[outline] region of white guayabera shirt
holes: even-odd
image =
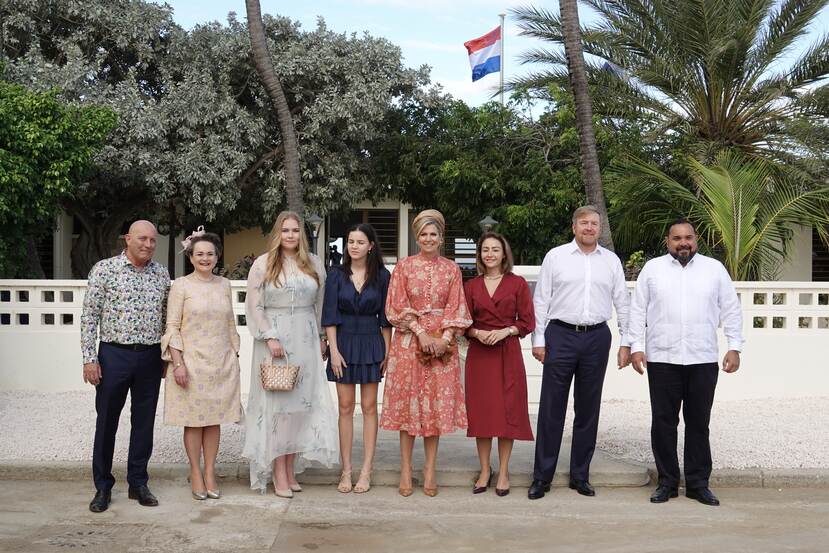
[[[741,351],[743,345],[741,308],[733,283],[726,269],[719,261],[697,253],[684,267],[669,254],[648,261],[638,277],[630,311],[628,331],[632,352],[645,351],[648,361],[683,365],[719,362],[717,327],[722,323],[729,350]]]
[[[544,258],[533,297],[536,325],[532,338],[533,347],[545,347],[544,333],[548,322],[557,319],[573,325],[593,325],[610,320],[614,305],[623,346],[627,344],[625,333],[627,323],[629,300],[624,273],[620,260],[613,252],[599,245],[592,252],[585,254],[574,241],[551,249]]]

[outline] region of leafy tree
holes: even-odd
[[[788,259],[788,246],[797,226],[812,225],[825,242],[829,236],[829,186],[807,188],[794,181],[776,176],[769,162],[745,157],[734,151],[725,150],[719,153],[714,164],[707,166],[691,158],[688,163],[698,194],[650,164],[634,161],[628,164],[618,193],[627,197],[629,203],[637,206],[637,217],[624,220],[617,228],[621,236],[638,236],[643,231],[656,236],[664,236],[671,221],[680,216],[686,217],[695,222],[702,249],[722,260],[734,280],[773,279],[782,263]]]
[[[506,109],[493,102],[474,109],[461,102],[433,96],[428,102],[412,102],[401,106],[389,120],[388,140],[376,148],[375,169],[390,185],[392,194],[418,208],[435,207],[444,212],[448,221],[467,236],[474,237],[481,233],[477,222],[488,213],[500,222],[497,230],[507,235],[519,264],[539,264],[549,248],[572,239],[570,228],[572,210],[585,202],[584,188],[578,167],[579,143],[573,98],[562,88],[552,88],[549,95],[554,100],[536,120],[524,113],[526,99],[519,96]],[[607,168],[614,158],[641,152],[640,132],[633,126],[614,127],[603,121],[595,121],[601,167]]]
[[[116,124],[115,114],[106,108],[90,107],[78,108],[64,105],[59,99],[57,91],[34,93],[21,86],[0,80],[0,276],[10,278],[21,277],[42,278],[44,274],[35,251],[36,240],[49,233],[62,200],[76,192],[76,183],[96,150]]]
[[[210,23],[186,32],[173,23],[170,8],[135,0],[101,0],[50,2],[7,0],[0,9],[10,9],[14,16],[7,18],[5,50],[12,79],[40,91],[59,85],[65,99],[80,105],[106,105],[118,114],[119,125],[96,158],[93,169],[64,208],[79,219],[82,230],[73,252],[73,268],[82,277],[95,261],[110,254],[121,227],[128,219],[143,216],[162,222],[162,231],[173,235],[180,229],[198,222],[229,230],[259,224],[269,227],[276,212],[285,207],[284,146],[275,113],[253,67],[248,29],[230,13],[226,24]],[[384,39],[331,32],[322,20],[309,32],[287,18],[265,16],[263,23],[269,48],[293,116],[302,156],[299,163],[308,207],[323,213],[361,200],[375,188],[367,145],[384,133],[383,118],[393,104],[421,94],[428,83],[428,69],[409,69],[402,66],[400,50]]]
[[[79,236],[72,248],[73,273],[84,277],[95,261],[111,255],[123,223],[140,216],[155,219],[153,191],[145,175],[156,166],[157,123],[150,116],[164,90],[161,69],[168,45],[184,32],[173,23],[169,8],[136,0],[88,1],[75,0],[36,2],[25,0],[6,0],[0,7],[0,15],[4,22],[4,54],[8,60],[8,77],[32,89],[43,91],[58,87],[65,101],[78,105],[106,106],[118,115],[118,125],[96,157],[90,170],[77,185],[75,194],[63,202],[63,208],[79,222]]]

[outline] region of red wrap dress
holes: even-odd
[[[486,345],[474,338],[470,338],[465,370],[466,403],[468,418],[468,437],[498,437],[522,440],[534,440],[528,413],[527,380],[519,338],[534,331],[535,321],[532,297],[527,282],[521,277],[506,273],[492,296],[487,291],[484,278],[479,276],[466,282],[464,288],[466,298],[473,321],[472,328],[483,330],[492,330],[515,326],[518,330],[519,336],[509,336],[494,345]]]

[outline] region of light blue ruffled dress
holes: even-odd
[[[245,418],[245,437],[242,455],[249,460],[251,488],[264,491],[272,477],[272,462],[278,456],[295,453],[295,472],[302,472],[312,461],[329,468],[339,461],[339,453],[336,406],[329,390],[319,344],[320,336],[320,316],[322,307],[325,273],[319,258],[311,256],[319,281],[300,271],[293,259],[286,258],[279,286],[266,280],[268,253],[256,259],[248,277],[246,304],[246,323],[254,339],[249,395]],[[292,391],[267,391],[262,388],[259,371],[260,362],[271,358],[265,340],[277,338],[286,350],[290,363],[300,365],[298,382]]]

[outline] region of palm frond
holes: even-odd
[[[829,34],[825,34],[816,42],[795,62],[788,74],[789,82],[789,86],[794,89],[819,81],[829,75]]]
[[[807,32],[809,24],[813,21],[815,17],[827,4],[829,0],[783,0],[781,4],[772,10],[768,18],[768,22],[765,29],[756,40],[750,55],[750,66],[751,72],[758,74],[762,73]]]
[[[627,242],[643,232],[654,232],[656,227],[677,214],[682,214],[696,223],[701,244],[721,259],[734,280],[747,280],[772,277],[779,265],[788,258],[794,229],[802,225],[812,226],[829,239],[829,186],[806,187],[782,174],[767,159],[744,156],[732,150],[722,150],[710,166],[692,159],[688,162],[698,195],[657,168],[639,160],[629,159],[614,169],[622,182],[613,196],[618,210],[635,210],[640,221],[645,213],[649,220],[638,230],[631,224],[617,224],[616,237]]]

